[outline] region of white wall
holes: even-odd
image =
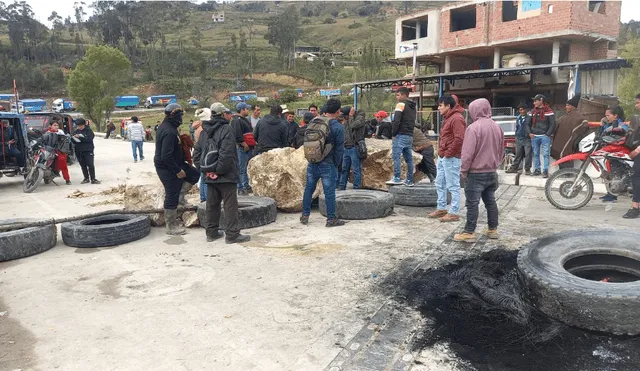
[[[440,52],[439,48],[440,40],[440,10],[432,10],[414,14],[410,16],[400,18],[396,20],[395,34],[395,58],[413,58],[413,51],[408,51],[400,54],[400,45],[412,46],[414,42],[418,42],[418,56],[438,54]],[[402,22],[408,20],[420,18],[428,15],[428,24],[427,37],[413,40],[402,41]]]

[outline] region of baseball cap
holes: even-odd
[[[309,123],[315,117],[313,113],[309,112],[306,112],[303,117],[303,121],[307,123]]]
[[[214,102],[210,107],[210,109],[213,115],[225,113],[232,113],[230,109],[228,108],[223,104],[219,102]]]
[[[546,99],[544,95],[542,94],[538,94],[536,95],[532,98],[534,101],[537,100],[544,100]]]
[[[374,114],[374,117],[381,118],[385,119],[384,118],[388,117],[388,115],[386,111],[378,111],[378,112]]]
[[[236,111],[238,112],[244,109],[251,109],[251,106],[243,102],[241,102],[236,105]]]
[[[351,106],[345,106],[340,109],[340,111],[342,116],[348,116],[351,110]]]

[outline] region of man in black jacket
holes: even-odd
[[[195,148],[193,158],[197,168],[200,169],[200,158],[205,155],[210,142],[214,142],[218,152],[218,159],[215,166],[215,171],[205,173],[205,182],[207,184],[206,219],[205,225],[207,241],[212,242],[224,236],[219,230],[221,213],[221,203],[224,202],[224,213],[226,226],[225,231],[225,241],[229,244],[246,242],[250,240],[250,236],[240,234],[238,211],[237,186],[239,179],[237,141],[227,119],[222,114],[228,110],[222,103],[215,102],[211,107],[212,114],[211,121],[203,121],[203,130]]]
[[[242,102],[237,104],[236,108],[237,114],[233,116],[230,124],[235,138],[239,168],[239,174],[240,178],[237,186],[239,195],[245,195],[252,192],[249,182],[247,171],[247,167],[254,147],[253,135],[250,122],[247,118],[249,115],[249,110],[250,106],[247,104]],[[246,142],[248,141],[252,144],[250,145]]]
[[[165,119],[157,129],[154,162],[157,173],[165,189],[164,212],[167,234],[174,235],[186,234],[186,230],[177,224],[177,208],[179,204],[185,206],[185,195],[199,179],[199,172],[187,164],[180,142],[178,128],[182,123],[183,111],[179,104],[173,103],[164,107]]]
[[[295,122],[295,114],[291,111],[286,110],[282,112],[285,117],[287,127],[288,139],[288,143],[290,147],[295,147],[295,139],[297,131],[299,128],[298,122]]]
[[[76,129],[73,134],[74,145],[76,156],[80,165],[84,178],[81,184],[85,184],[91,182],[91,184],[100,184],[100,181],[96,179],[95,175],[94,158],[94,133],[83,118],[76,119]]]
[[[386,182],[389,185],[398,185],[413,186],[413,170],[414,170],[412,154],[413,134],[413,130],[416,118],[416,103],[408,99],[409,95],[409,90],[405,87],[401,87],[396,94],[397,103],[392,124],[392,157],[394,165],[394,175],[392,179]],[[407,177],[403,182],[401,179],[401,155],[403,156],[407,165]]]
[[[306,127],[311,121],[315,117],[313,113],[309,112],[306,112],[303,117],[302,123],[301,124],[299,128],[297,129],[294,144],[294,148],[298,149],[304,145],[304,138],[307,127]]]
[[[281,106],[277,105],[273,105],[270,109],[270,114],[266,115],[259,121],[254,130],[254,136],[257,143],[256,148],[258,154],[266,152],[272,149],[289,147],[287,128],[281,119],[281,115],[283,110]]]
[[[342,163],[342,167],[339,185],[339,190],[345,190],[351,167],[353,167],[354,177],[353,189],[360,189],[362,174],[360,160],[357,148],[358,142],[364,140],[365,125],[366,123],[364,110],[358,110],[357,113],[353,107],[347,106],[348,115],[344,122],[344,151]]]

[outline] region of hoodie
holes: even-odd
[[[392,136],[394,137],[399,134],[404,135],[412,136],[415,123],[416,119],[416,103],[410,100],[408,100],[401,102],[397,103],[394,113],[394,117],[392,125]]]
[[[178,128],[181,123],[180,121],[172,117],[166,117],[165,119],[158,128],[156,135],[156,144],[155,149],[154,164],[157,169],[166,169],[177,175],[186,165],[184,154],[182,150],[179,138]]]
[[[438,152],[438,156],[441,158],[461,158],[462,147],[465,136],[466,122],[462,114],[464,110],[461,106],[457,105],[452,108],[444,115],[444,119],[440,133],[440,142]]]
[[[194,164],[199,171],[200,169],[200,159],[204,152],[207,151],[207,144],[209,140],[215,141],[218,149],[218,161],[214,173],[218,175],[217,179],[212,179],[208,177],[205,178],[205,183],[209,184],[224,183],[232,183],[237,184],[239,180],[238,161],[235,136],[229,122],[220,115],[213,115],[211,121],[202,121],[203,130],[194,150],[193,158]]]
[[[504,155],[504,133],[501,127],[492,120],[491,115],[491,107],[487,99],[481,98],[473,101],[468,108],[473,122],[466,130],[464,141],[462,148],[462,156],[461,173],[482,173],[495,172],[502,162]]]
[[[278,116],[270,114],[265,116],[259,121],[254,130],[254,137],[257,143],[256,147],[259,152],[265,152],[272,149],[289,147],[287,127]]]

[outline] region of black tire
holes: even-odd
[[[72,247],[89,248],[103,247],[119,245],[138,240],[146,236],[150,233],[150,218],[146,215],[118,214],[108,215],[89,218],[78,221],[63,223],[61,226],[62,239],[65,244]]]
[[[341,219],[354,220],[359,220],[379,218],[388,216],[393,212],[394,202],[394,196],[384,191],[360,190],[352,190],[336,191],[336,217]],[[326,217],[326,206],[324,194],[321,194],[319,198],[319,210],[322,215]]]
[[[408,187],[403,185],[395,186],[391,186],[389,189],[389,193],[393,195],[395,204],[406,206],[431,207],[437,206],[437,192],[435,184],[425,183],[417,183],[412,187]],[[449,192],[447,202],[450,203],[451,196]]]
[[[23,183],[23,193],[30,193],[37,189],[41,182],[44,176],[44,170],[38,167],[33,167],[29,173],[27,174]]]
[[[562,191],[556,190],[553,185],[555,181],[560,180],[559,188],[563,187],[563,184],[568,186],[569,182],[573,183],[573,179],[577,177],[580,171],[579,169],[571,168],[564,169],[561,169],[550,175],[545,184],[545,195],[548,201],[555,207],[561,210],[576,210],[581,208],[588,204],[593,197],[594,189],[593,182],[589,176],[585,174],[582,175],[581,182],[586,191],[586,195],[583,200],[574,204],[562,203],[565,201],[577,196],[577,194],[573,195],[564,195]],[[567,180],[562,181],[562,177]],[[557,193],[558,198],[554,197]]]
[[[57,241],[57,230],[56,225],[52,224],[47,226],[25,228],[6,232],[0,232],[0,262],[12,260],[30,256],[43,252],[50,249],[56,245]],[[31,219],[12,219],[0,221],[0,225],[21,222],[32,222],[37,220]]]
[[[640,335],[640,323],[637,319],[640,306],[640,249],[638,244],[640,233],[629,232],[621,230],[583,230],[555,234],[532,241],[518,253],[518,268],[534,302],[538,308],[549,316],[569,325],[590,330],[608,332],[619,335]],[[611,282],[602,282],[600,277],[611,277]],[[577,275],[585,276],[590,278],[581,278]]]
[[[267,197],[249,196],[238,196],[238,209],[240,229],[245,229],[259,227],[274,222],[277,217],[277,209],[275,200]],[[202,202],[198,207],[197,212],[200,225],[205,228],[206,214],[206,202]],[[221,208],[221,215],[219,227],[222,230],[226,228],[226,222],[223,208]]]

